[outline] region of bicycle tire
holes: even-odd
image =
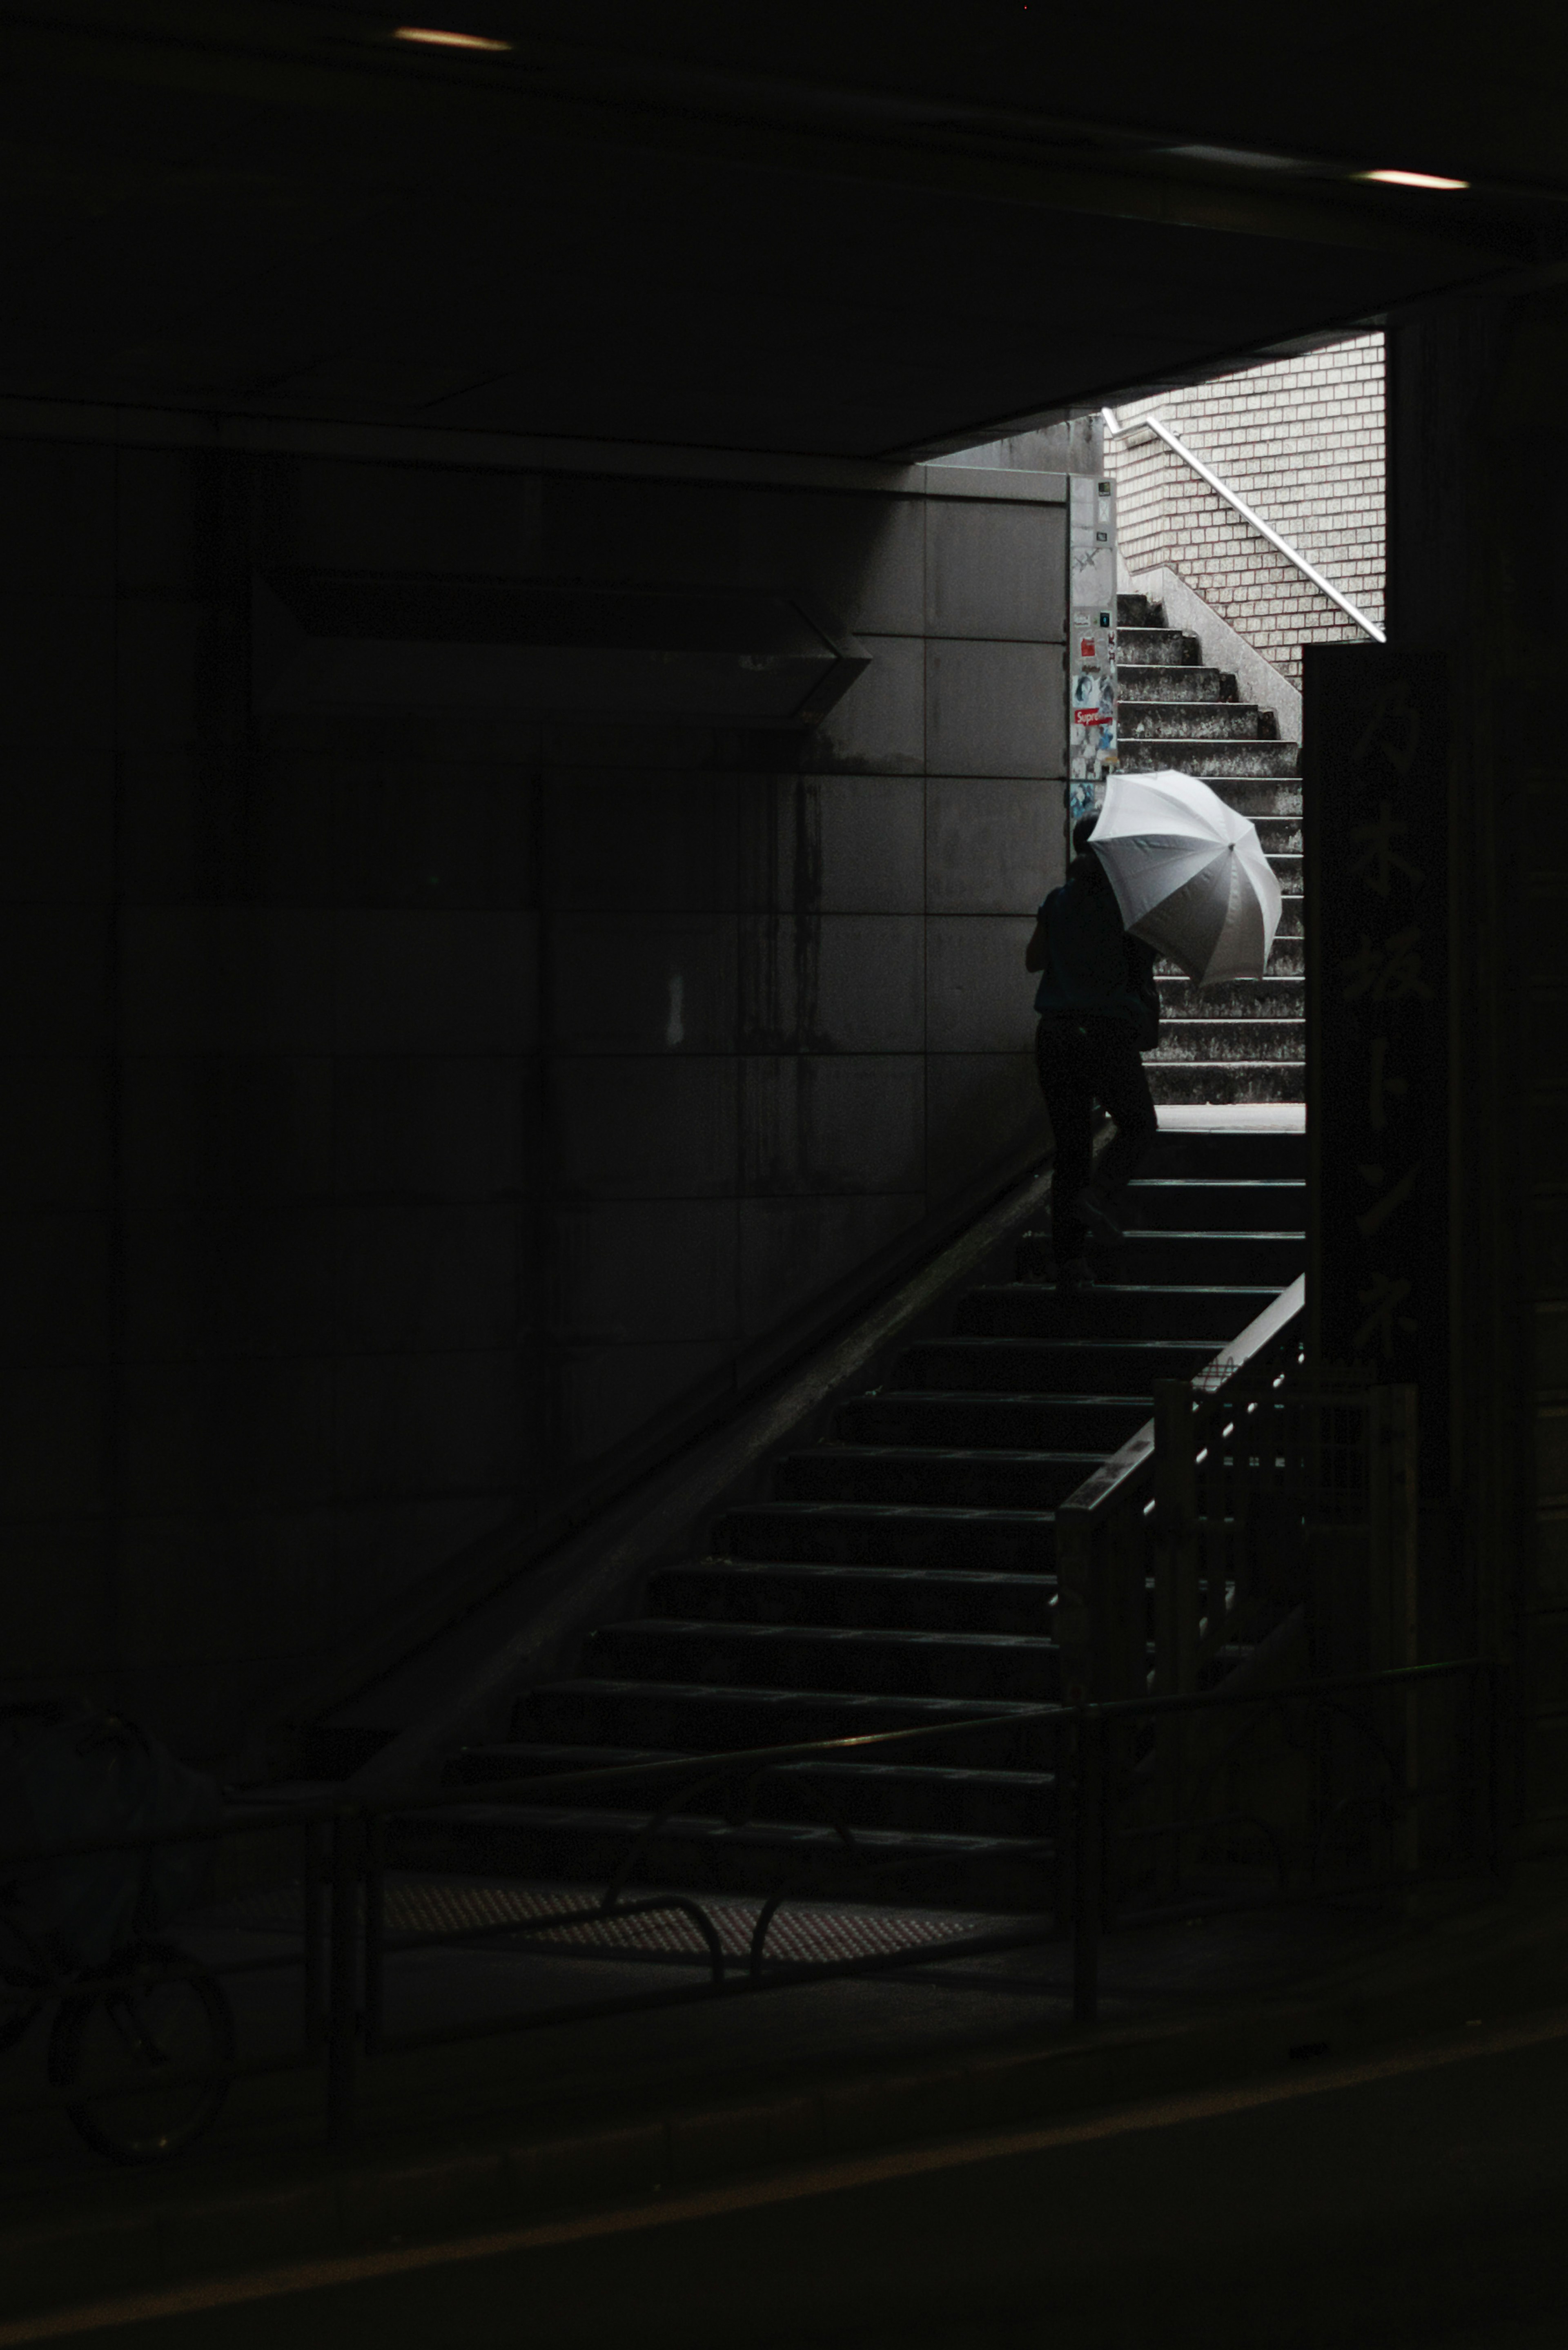
[[[67,2116],[81,2137],[96,2151],[119,2163],[129,2165],[168,2159],[183,2151],[213,2124],[227,2098],[228,2081],[188,2085],[179,2113],[171,2121],[135,2123],[135,2109],[155,2088],[155,2074],[144,2093],[132,2085],[67,2106]],[[220,1981],[186,1953],[169,1944],[144,1941],[120,1956],[106,1972],[119,1977],[143,1970],[172,1970],[199,2016],[208,2046],[192,2062],[228,2064],[235,2053],[235,2028],[232,2007]],[[95,2019],[120,2006],[130,2009],[140,1994],[94,1991],[89,1979],[59,2009],[51,2031],[48,2070],[52,2085],[67,2089],[76,2085],[83,2069],[84,2042]],[[140,2018],[131,2025],[140,2037]]]
[[[18,2043],[27,2032],[43,2005],[36,1978],[7,1969],[0,1969],[0,2053],[4,2053]]]

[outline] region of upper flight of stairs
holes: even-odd
[[[786,1871],[807,1894],[1042,1908],[1053,1903],[1055,1810],[1050,1743],[1023,1710],[1059,1696],[1054,1546],[1054,1508],[1150,1417],[1154,1379],[1194,1372],[1221,1351],[1303,1269],[1305,1134],[1235,1130],[1165,1134],[1129,1193],[1127,1243],[1099,1257],[1100,1287],[1082,1297],[1058,1298],[1048,1235],[1023,1236],[1011,1281],[976,1285],[958,1300],[950,1332],[910,1344],[884,1388],[841,1401],[826,1440],[775,1462],[771,1494],[724,1514],[701,1554],[652,1574],[638,1613],[592,1634],[576,1675],[532,1689],[517,1701],[507,1739],[455,1755],[448,1776],[475,1786],[476,1804],[394,1822],[390,1856],[402,1865],[605,1882],[658,1799],[622,1785],[521,1813],[483,1803],[485,1781],[576,1771],[641,1756],[701,1754],[993,1715],[994,1727],[954,1748],[796,1765],[763,1783],[752,1817],[729,1819],[711,1788],[658,1830],[632,1877],[644,1884],[770,1890]],[[863,1859],[846,1853],[836,1819],[850,1826]]]
[[[1118,597],[1117,694],[1121,771],[1133,774],[1170,767],[1203,778],[1233,808],[1253,819],[1283,895],[1283,914],[1265,979],[1198,991],[1168,962],[1158,967],[1163,1014],[1159,1045],[1146,1059],[1155,1102],[1205,1103],[1305,1099],[1304,985],[1302,880],[1302,795],[1298,744],[1279,739],[1273,712],[1239,700],[1235,676],[1204,664],[1199,638],[1166,626],[1163,608],[1140,595]]]

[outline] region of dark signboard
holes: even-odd
[[[1448,731],[1445,656],[1371,644],[1307,648],[1303,756],[1310,1139],[1313,1184],[1309,1300],[1315,1351],[1321,1364],[1362,1367],[1380,1383],[1418,1387],[1423,1487],[1432,1495],[1445,1483],[1449,1407],[1449,1219]]]

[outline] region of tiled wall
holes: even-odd
[[[1020,962],[1033,906],[1061,871],[1061,477],[909,473],[888,487],[649,479],[422,463],[15,440],[0,443],[0,527],[8,556],[0,719],[5,744],[5,1399],[4,1596],[10,1682],[99,1687],[195,1752],[223,1752],[252,1704],[407,1584],[507,1518],[544,1518],[628,1447],[718,1406],[838,1283],[1046,1136],[1032,1079],[1030,986]],[[246,665],[252,567],[274,560],[350,569],[798,586],[859,633],[872,664],[815,733],[556,723],[480,713],[254,720]]]
[[[1127,403],[1116,411],[1123,427],[1156,414],[1282,536],[1374,621],[1383,620],[1385,572],[1383,338],[1373,334],[1309,355],[1241,371],[1202,385]],[[1354,622],[1158,437],[1131,432],[1106,441],[1106,463],[1117,484],[1121,556],[1132,576],[1168,566],[1299,691],[1303,643],[1366,638]]]

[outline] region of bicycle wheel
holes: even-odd
[[[175,2078],[161,2084],[157,2074],[231,2063],[236,2042],[230,2002],[217,1980],[172,1945],[140,1943],[105,1971],[145,1978],[119,1990],[95,1991],[88,1981],[60,2008],[50,2036],[50,2082],[63,2089],[90,2083],[94,2093],[67,2108],[75,2128],[94,2149],[120,2163],[155,2162],[182,2151],[214,2120],[227,2095],[228,2081]]]
[[[18,2043],[42,2006],[36,1977],[12,1969],[0,1969],[0,2053]]]

